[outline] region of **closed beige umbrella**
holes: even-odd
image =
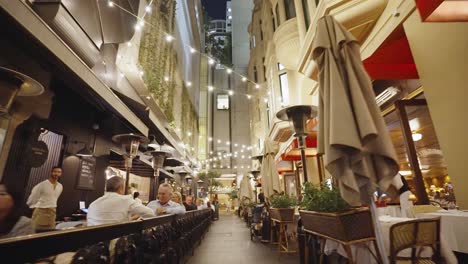
[[[247,198],[251,200],[252,201],[254,197],[253,198],[253,193],[252,188],[249,177],[244,175],[241,181],[240,185],[239,196],[241,201],[245,198]]]
[[[261,169],[262,181],[262,189],[265,197],[269,197],[274,194],[274,191],[281,192],[281,188],[280,184],[279,175],[276,167],[275,158],[275,151],[273,143],[270,139],[266,138],[264,144],[264,156]]]
[[[318,152],[324,154],[324,161],[326,169],[338,180],[342,197],[351,205],[370,204],[371,211],[374,221],[374,226],[381,256],[386,256],[375,205],[371,196],[378,185],[382,191],[388,192],[394,176],[399,170],[395,152],[379,108],[376,104],[371,82],[362,64],[359,45],[352,34],[330,16],[325,16],[318,21],[317,31],[312,50],[312,56],[319,68],[319,82],[320,86]],[[383,257],[383,263],[388,263],[388,259]]]
[[[313,44],[312,57],[317,62],[319,70],[320,97],[319,104],[319,124],[318,151],[325,154],[324,159],[326,169],[338,180],[342,196],[347,202],[353,205],[368,203],[377,185],[384,191],[388,191],[394,176],[399,170],[395,151],[379,108],[376,103],[371,82],[362,64],[359,45],[352,34],[330,16],[325,16],[319,20],[317,27],[317,34]]]

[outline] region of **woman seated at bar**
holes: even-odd
[[[182,205],[182,196],[180,192],[173,192],[173,194],[171,198],[172,201],[181,205]]]
[[[106,192],[103,196],[92,202],[89,208],[87,216],[87,225],[90,226],[105,224],[124,222],[137,219],[141,217],[146,218],[155,216],[152,210],[134,200],[132,196],[124,195],[124,186],[125,184],[124,179],[118,176],[115,176],[106,181]]]
[[[20,192],[17,192],[13,190],[8,190],[6,186],[0,183],[0,238],[7,238],[24,235],[28,235],[34,233],[33,229],[32,222],[28,217],[21,216],[21,205],[22,201]]]

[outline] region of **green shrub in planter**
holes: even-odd
[[[313,184],[309,182],[305,182],[303,189],[303,198],[301,206],[310,211],[327,212],[341,212],[350,209],[350,205],[342,198],[338,186],[332,186],[331,188],[325,183],[319,186]]]
[[[289,208],[293,207],[297,205],[297,202],[295,197],[290,197],[287,195],[279,195],[275,196],[272,196],[270,199],[270,203],[272,208]]]

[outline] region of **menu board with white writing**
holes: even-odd
[[[95,188],[95,171],[96,161],[94,157],[82,157],[80,163],[80,167],[78,173],[78,181],[77,188],[79,189],[94,190]]]

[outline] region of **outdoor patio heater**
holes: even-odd
[[[185,165],[181,170],[176,173],[179,174],[181,181],[182,186],[184,191],[189,191],[188,195],[189,194],[191,193],[191,186],[192,180],[193,178],[185,168]],[[187,186],[190,186],[188,189]]]
[[[148,143],[148,147],[152,149],[148,151],[144,154],[152,156],[152,165],[154,172],[154,182],[153,186],[150,187],[152,188],[159,187],[159,182],[160,170],[163,166],[164,162],[167,158],[172,156],[175,150],[173,147],[165,143],[161,145],[157,142],[154,136],[153,137],[153,138],[149,144]]]
[[[40,83],[28,76],[19,72],[4,67],[0,67],[0,114],[8,113],[14,101],[17,96],[38,96],[44,92],[44,87]]]
[[[301,151],[301,157],[304,177],[304,181],[307,182],[308,180],[306,165],[305,147],[305,138],[307,135],[307,122],[308,120],[317,116],[317,107],[309,105],[295,105],[282,109],[276,113],[276,117],[281,120],[290,122],[295,132],[294,137],[298,138],[298,146]]]
[[[129,190],[128,186],[129,186],[130,171],[132,167],[133,160],[137,155],[140,144],[144,144],[150,141],[145,137],[140,135],[136,135],[132,133],[127,134],[121,134],[113,136],[112,139],[115,142],[120,144],[124,153],[126,173],[125,188],[125,194],[128,194]]]

